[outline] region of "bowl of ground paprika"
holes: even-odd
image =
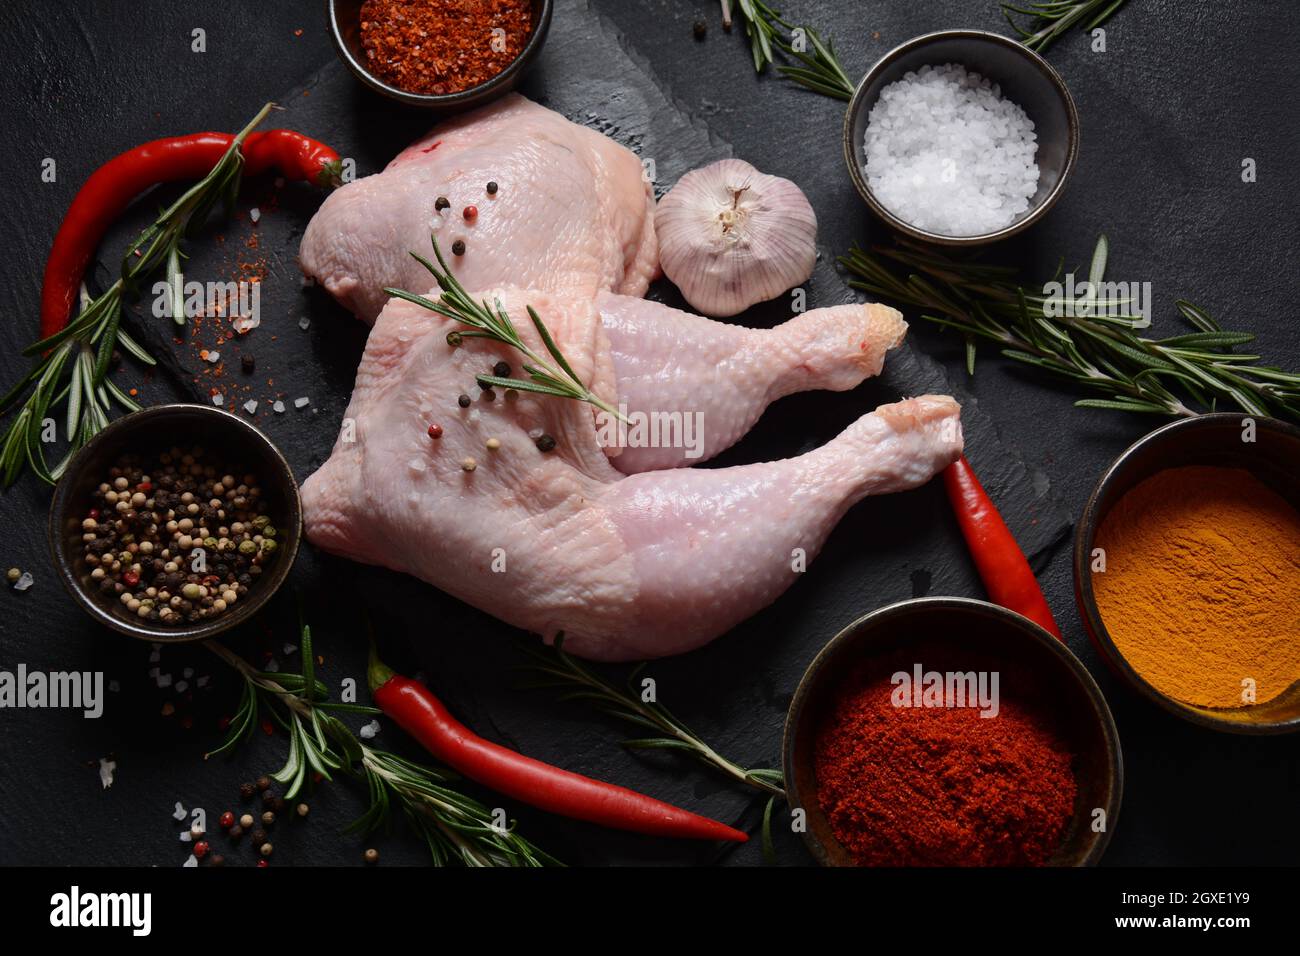
[[[327,0],[329,24],[336,51],[347,67],[363,84],[381,95],[409,105],[452,112],[479,106],[512,89],[540,52],[551,22],[553,0],[409,0]]]
[[[1271,734],[1300,731],[1300,428],[1274,419],[1219,412],[1182,420],[1155,430],[1127,449],[1103,475],[1085,508],[1076,533],[1074,560],[1076,596],[1088,634],[1109,666],[1137,692],[1172,714],[1207,728],[1236,733]]]
[[[1081,866],[1098,862],[1117,823],[1123,783],[1122,760],[1116,727],[1101,692],[1084,667],[1061,641],[1018,614],[980,600],[939,596],[891,604],[852,623],[832,639],[809,666],[793,698],[785,727],[784,770],[794,819],[816,861],[831,866]]]

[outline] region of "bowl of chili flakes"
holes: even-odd
[[[336,51],[349,70],[369,89],[404,104],[450,112],[477,107],[513,89],[539,53],[548,32],[553,10],[553,0],[497,0],[491,4],[476,0],[327,0],[329,24]]]

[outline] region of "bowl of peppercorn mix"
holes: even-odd
[[[119,632],[155,642],[179,642],[208,638],[250,619],[283,582],[296,557],[301,535],[301,510],[297,486],[288,463],[267,437],[249,422],[213,407],[176,404],[143,409],[109,424],[73,458],[55,490],[50,512],[49,537],[55,567],[72,596],[91,616]]]
[[[802,837],[816,860],[828,866],[1088,866],[1101,859],[1117,822],[1123,785],[1122,757],[1116,727],[1100,689],[1065,644],[1026,618],[987,602],[952,596],[898,602],[860,618],[835,636],[810,664],[793,697],[785,728],[784,771],[790,806],[804,811]]]
[[[328,18],[336,51],[350,71],[366,86],[382,95],[406,104],[452,112],[479,106],[511,90],[539,53],[550,26],[553,0],[497,0],[489,5],[478,0],[328,0]]]

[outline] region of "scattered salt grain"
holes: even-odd
[[[106,790],[111,789],[114,782],[114,776],[117,765],[116,761],[110,760],[106,758],[100,758],[99,763],[99,773],[102,789]]]
[[[202,688],[206,687],[209,682],[210,678],[208,675],[203,675],[197,678],[196,685],[198,688]]]
[[[272,406],[273,410],[277,413],[283,413],[285,410],[285,406],[282,400],[276,400]]]
[[[864,141],[866,160],[863,170],[873,195],[887,209],[914,226],[948,236],[978,235],[1002,229],[1027,210],[1039,183],[1034,125],[1020,105],[1003,98],[998,85],[956,63],[924,67],[885,87],[870,112]]]
[[[173,814],[173,818],[177,820],[182,820],[186,818],[188,814],[182,803],[178,801],[175,804],[175,808]]]
[[[204,360],[211,364],[216,364],[220,359],[220,352],[213,350],[211,351],[205,350],[201,356]]]
[[[198,860],[192,852],[182,865],[182,868],[194,868],[198,867]]]
[[[528,433],[529,438],[535,441],[544,435],[543,429],[539,427],[536,427],[529,430]]]
[[[305,331],[310,328],[311,323],[308,317],[304,316],[299,319],[298,325],[300,329]]]
[[[161,656],[161,649],[160,645],[153,645],[149,659],[149,663],[159,663]]]
[[[34,576],[29,572],[24,571],[13,585],[13,589],[21,592],[30,589],[34,583]]]
[[[294,400],[294,407],[300,409],[306,406],[310,403],[310,397],[299,397]]]
[[[258,407],[258,401],[250,399],[244,403],[243,408],[250,414],[255,414]]]
[[[187,681],[181,680],[176,683],[175,688],[176,693],[183,693],[187,690],[189,686]]]
[[[297,646],[286,642],[283,646],[283,652],[286,657],[297,652]]]
[[[160,688],[168,687],[172,685],[173,679],[171,674],[159,674],[156,679],[156,686]]]
[[[178,835],[180,842],[192,842],[193,839],[191,831],[186,830],[182,832]]]
[[[192,667],[187,667],[183,669],[182,676],[187,679],[192,678],[194,671]]]
[[[260,325],[260,317],[252,316],[239,316],[233,321],[232,325],[237,334],[244,335],[256,328]]]
[[[411,472],[417,474],[425,472],[427,466],[425,461],[421,458],[413,458],[408,463],[408,467]]]
[[[255,224],[259,222],[261,215],[260,208],[254,207],[249,210],[249,215],[251,222]]]
[[[212,401],[214,405],[220,407],[224,405],[224,396],[218,392],[212,396]]]
[[[373,720],[359,728],[359,736],[363,739],[369,740],[374,738],[378,733],[380,729],[380,725],[377,720]]]

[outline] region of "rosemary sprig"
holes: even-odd
[[[406,300],[470,327],[469,331],[456,330],[448,334],[448,343],[458,347],[467,338],[484,338],[507,345],[521,352],[529,361],[522,366],[529,379],[509,378],[486,374],[477,375],[476,380],[480,385],[510,388],[585,402],[627,423],[628,419],[618,409],[599,397],[584,384],[562,353],[541,318],[530,305],[527,312],[549,356],[544,358],[525,342],[498,299],[490,307],[486,300],[475,301],[451,272],[444,259],[435,236],[430,236],[438,267],[416,252],[409,253],[434,276],[441,293],[438,302],[407,291],[391,288],[383,290],[389,295]]]
[[[1255,339],[1251,333],[1226,331],[1201,308],[1183,300],[1175,300],[1179,313],[1195,331],[1158,340],[1137,335],[1139,315],[1079,307],[1089,303],[1082,299],[1071,309],[1060,309],[1039,292],[1018,284],[1015,269],[957,260],[901,238],[894,247],[876,247],[871,254],[857,247],[838,260],[855,278],[849,285],[898,304],[922,309],[922,318],[960,332],[966,337],[968,371],[973,374],[977,340],[986,339],[1002,346],[1002,354],[1103,396],[1078,400],[1076,406],[1188,417],[1216,409],[1223,401],[1249,414],[1300,420],[1300,375],[1258,363],[1261,356],[1231,351]],[[1110,247],[1103,234],[1094,249],[1088,280],[1094,291],[1103,280]],[[886,264],[890,261],[903,265],[908,273],[901,277]]]
[[[521,648],[533,661],[525,668],[541,678],[529,684],[531,688],[557,688],[563,690],[560,701],[585,701],[609,717],[652,732],[652,736],[623,740],[623,746],[633,750],[665,750],[686,753],[696,760],[721,772],[735,782],[751,788],[766,796],[762,835],[765,857],[772,858],[771,819],[776,802],[786,800],[783,774],[779,770],[763,768],[747,769],[724,757],[678,719],[660,702],[643,700],[637,688],[637,680],[647,666],[644,662],[631,671],[624,689],[611,683],[563,651],[561,636],[549,647],[528,643]]]
[[[824,41],[814,29],[805,26],[797,27],[784,19],[780,13],[761,0],[737,0],[737,9],[750,42],[755,71],[761,73],[770,64],[774,64],[777,51],[799,65],[776,64],[777,72],[809,89],[827,96],[847,101],[852,97],[854,86],[838,59],[829,40]],[[724,26],[731,26],[731,0],[722,0]],[[795,49],[794,32],[800,30],[810,49]]]
[[[496,826],[489,808],[445,785],[451,777],[439,770],[371,747],[360,740],[335,714],[345,712],[372,715],[381,711],[369,706],[327,701],[327,688],[315,677],[311,630],[303,624],[300,651],[303,667],[301,674],[260,672],[221,644],[209,640],[205,645],[244,678],[241,700],[224,741],[206,757],[226,752],[249,738],[264,712],[289,734],[289,752],[284,766],[271,777],[286,787],[285,798],[293,800],[316,775],[330,781],[338,772],[365,785],[369,800],[368,810],[344,831],[367,833],[392,823],[395,809],[426,843],[436,866],[458,861],[469,867],[560,865],[511,828]]]
[[[177,324],[185,324],[181,240],[197,231],[219,200],[229,209],[237,193],[244,159],[240,148],[245,138],[268,114],[274,104],[267,103],[233,141],[213,170],[161,213],[131,244],[122,260],[119,278],[93,301],[82,288],[81,311],[64,329],[25,348],[22,355],[35,357],[33,368],[0,401],[0,416],[11,410],[31,386],[32,390],[0,443],[0,480],[6,488],[15,482],[26,464],[44,482],[55,484],[73,455],[107,424],[114,404],[129,412],[139,410],[139,405],[107,376],[113,353],[118,346],[148,366],[157,363],[121,326],[123,296],[136,292],[145,278],[163,266],[170,288],[170,311]],[[66,399],[67,406],[64,418],[69,448],[63,459],[51,469],[45,461],[44,448],[49,408]]]
[[[1027,7],[1021,7],[1005,2],[1001,4],[1002,12],[1025,46],[1042,53],[1057,39],[1077,24],[1089,32],[1104,22],[1124,4],[1127,0],[1043,0],[1029,3]],[[1012,14],[1021,15],[1032,18],[1028,29],[1017,23]]]

